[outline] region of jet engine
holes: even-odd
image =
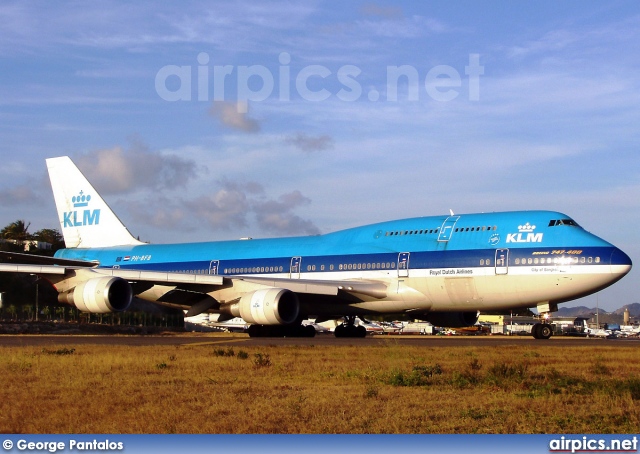
[[[58,301],[73,305],[81,311],[93,313],[100,313],[121,312],[126,310],[131,303],[133,295],[132,289],[129,283],[121,278],[104,276],[104,277],[90,279],[81,283],[69,292],[58,296]]]
[[[475,311],[470,311],[468,312],[430,312],[425,314],[423,318],[432,324],[439,327],[460,328],[474,325],[478,319],[479,313]]]
[[[236,317],[241,317],[247,322],[252,324],[267,325],[284,325],[291,324],[297,321],[300,308],[298,299],[296,294],[287,289],[273,288],[262,289],[243,295],[238,303],[231,305],[231,313]]]

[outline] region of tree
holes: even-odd
[[[55,251],[64,247],[64,241],[62,236],[60,232],[56,229],[42,229],[32,234],[32,239],[39,241],[46,242],[52,245],[52,250]]]
[[[23,305],[22,308],[23,320],[33,320],[33,315],[32,315],[35,311],[34,312],[34,307],[30,305]]]
[[[0,232],[0,235],[5,239],[9,239],[17,241],[21,244],[25,241],[30,240],[31,236],[28,231],[30,224],[23,220],[17,220],[3,228]]]
[[[62,307],[59,307],[55,308],[55,312],[58,319],[60,319],[64,322],[66,322],[66,318],[65,316],[66,312],[66,308],[61,306]]]
[[[13,304],[12,304],[8,306],[7,311],[8,313],[12,315],[12,320],[15,321],[16,319],[17,313],[17,309],[15,305]]]

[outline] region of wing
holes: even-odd
[[[188,310],[188,317],[207,311],[217,311],[220,307],[219,297],[226,304],[239,300],[242,295],[259,289],[270,288],[284,289],[300,295],[329,297],[334,301],[353,302],[368,298],[381,299],[387,297],[387,284],[376,281],[313,280],[248,276],[226,276],[186,273],[164,272],[114,268],[100,268],[97,263],[78,260],[72,260],[26,254],[10,253],[1,253],[0,258],[10,262],[19,260],[26,263],[0,263],[0,272],[37,274],[51,281],[61,294],[72,294],[76,287],[103,277],[120,279],[129,283],[132,289],[132,295],[160,305]],[[73,296],[60,299],[73,304],[77,296]],[[108,280],[101,292],[107,294],[110,284]]]

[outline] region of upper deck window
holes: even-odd
[[[549,227],[565,225],[579,227],[579,226],[574,220],[570,219],[561,219],[559,220],[551,220],[549,223]]]

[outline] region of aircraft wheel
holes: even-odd
[[[548,339],[552,336],[553,332],[552,326],[550,324],[544,323],[545,324],[541,324],[538,330],[538,338],[541,339]]]
[[[262,337],[263,333],[260,325],[253,325],[253,324],[248,327],[247,332],[248,333],[250,337]]]
[[[334,331],[334,335],[336,338],[347,337],[346,334],[346,328],[344,324],[337,325]]]
[[[310,325],[308,325],[303,327],[303,337],[307,337],[311,338],[315,337],[316,333],[316,331],[314,327]]]
[[[354,337],[364,338],[367,334],[366,328],[363,326],[357,326],[354,333]]]
[[[541,324],[539,323],[537,323],[533,325],[531,332],[532,336],[536,339],[540,339],[540,330]]]

